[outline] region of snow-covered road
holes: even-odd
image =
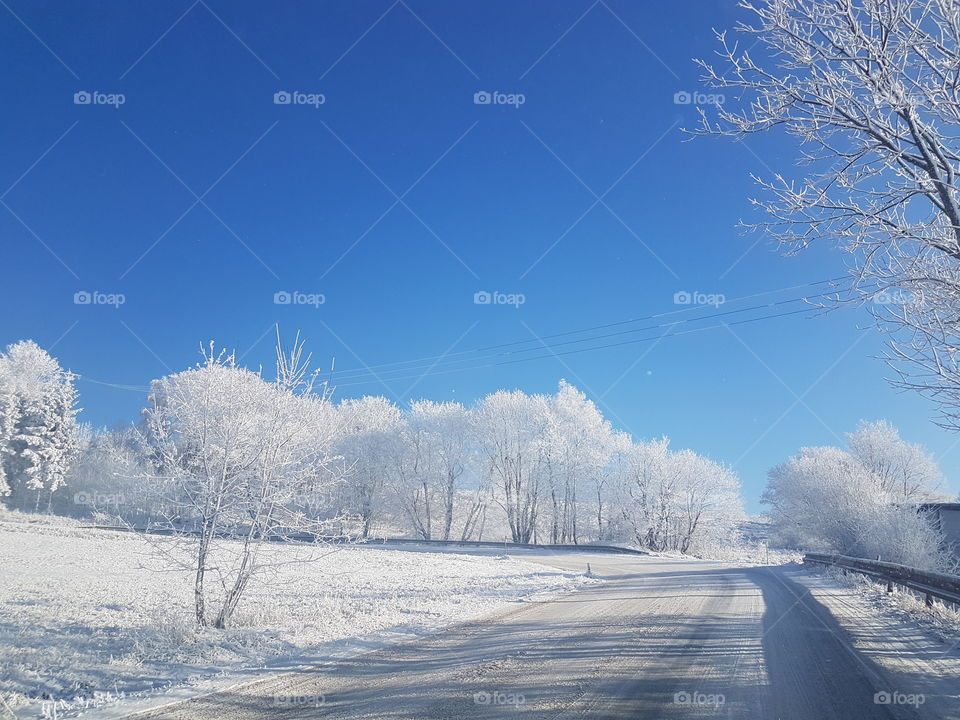
[[[574,553],[543,555],[525,551],[521,557],[572,570],[583,570],[587,562],[606,582],[551,601],[521,605],[497,616],[361,656],[275,677],[135,716],[140,720],[209,720],[285,718],[599,718],[677,718],[718,717],[743,719],[960,718],[960,651],[906,622],[880,614],[858,595],[797,567],[739,567],[700,561]]]

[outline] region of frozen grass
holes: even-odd
[[[265,551],[273,567],[250,590],[237,612],[233,629],[197,631],[192,624],[192,586],[189,571],[171,570],[158,558],[154,541],[172,551],[172,540],[84,529],[76,523],[5,513],[0,521],[0,717],[5,703],[12,709],[37,700],[63,700],[61,708],[81,706],[89,699],[143,692],[218,672],[252,668],[279,658],[307,655],[321,644],[393,630],[425,631],[500,609],[517,600],[569,591],[589,579],[503,556],[411,552],[365,547],[321,547],[306,545],[269,545]]]
[[[844,576],[839,568],[816,566],[811,566],[842,586],[856,589],[860,594],[870,600],[873,605],[902,618],[918,622],[945,642],[954,643],[960,641],[960,613],[949,605],[937,600],[932,608],[928,608],[921,597],[908,589],[895,585],[894,593],[886,593],[886,583],[876,581],[868,576],[852,572]]]

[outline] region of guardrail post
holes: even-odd
[[[925,596],[925,606],[929,608],[932,608],[934,603],[933,602],[933,597],[928,592]]]
[[[887,583],[886,591],[888,594],[893,593],[894,589],[893,587],[893,583],[889,580]]]

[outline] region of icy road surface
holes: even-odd
[[[587,561],[604,582],[552,601],[526,604],[499,615],[453,628],[441,634],[297,672],[289,673],[133,716],[140,720],[263,720],[267,718],[630,718],[714,718],[804,720],[882,718],[960,718],[960,651],[907,622],[879,614],[860,597],[798,567],[738,567],[702,561],[578,553],[544,554],[530,551],[515,555],[569,570],[583,570]]]

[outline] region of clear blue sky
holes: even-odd
[[[700,139],[686,143],[679,128],[696,123],[695,105],[675,103],[677,92],[706,92],[690,59],[716,50],[711,28],[730,27],[741,15],[732,2],[652,3],[619,0],[452,2],[427,1],[78,3],[7,0],[0,10],[0,91],[6,99],[0,121],[0,236],[3,240],[0,343],[33,337],[80,376],[82,419],[101,426],[136,419],[149,380],[196,363],[199,343],[214,339],[254,366],[272,364],[272,325],[303,331],[317,360],[337,359],[339,396],[366,394],[470,401],[501,387],[549,393],[563,377],[586,391],[616,425],[638,437],[662,436],[736,466],[753,512],[768,469],[804,445],[834,444],[861,419],[888,418],[909,438],[934,450],[957,491],[957,437],[933,426],[928,402],[887,386],[881,341],[864,310],[849,309],[822,316],[794,315],[559,357],[543,350],[495,358],[546,357],[502,366],[455,353],[685,308],[666,319],[608,328],[603,334],[713,313],[673,304],[677,291],[720,293],[731,299],[839,276],[849,258],[825,245],[788,260],[761,239],[736,231],[737,220],[751,218],[749,173],[793,172],[794,144],[781,137],[755,138],[747,145]],[[356,374],[351,369],[452,353],[433,367],[414,364]],[[479,291],[524,294],[522,306],[473,303]],[[474,104],[479,91],[524,94],[523,105]],[[123,306],[74,303],[82,291],[124,295]],[[280,291],[324,295],[321,306],[274,303]],[[324,104],[274,104],[279,91],[324,95]],[[790,304],[720,317],[728,322],[798,309]],[[808,287],[765,295],[760,301],[787,300],[818,291]],[[604,345],[664,332],[652,330],[593,342]],[[102,93],[89,104],[74,104],[75,92]],[[715,323],[705,320],[677,326],[677,332]],[[123,105],[96,104],[120,92]],[[727,303],[720,311],[748,308],[751,302]]]

